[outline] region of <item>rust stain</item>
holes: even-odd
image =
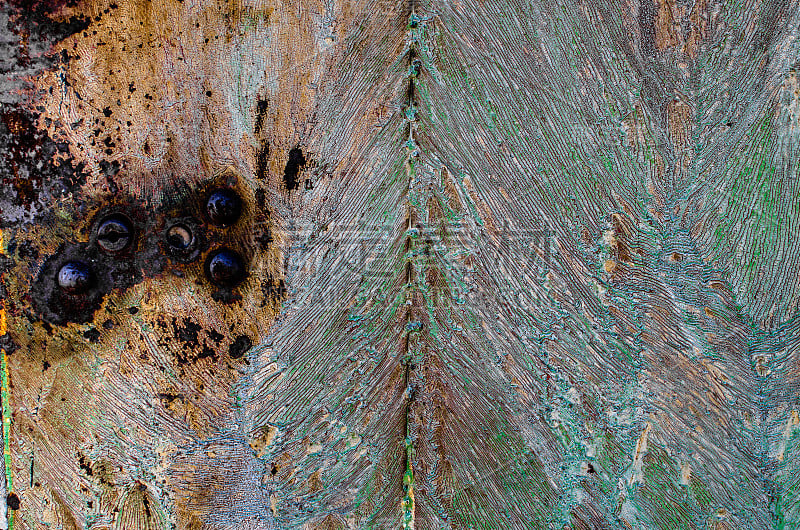
[[[657,49],[660,51],[679,45],[682,39],[681,38],[679,21],[680,19],[679,10],[674,0],[653,0],[656,4],[657,8],[657,12],[655,20],[655,40]]]

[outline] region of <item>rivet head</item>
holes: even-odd
[[[244,263],[240,255],[235,251],[228,249],[220,249],[210,254],[206,262],[205,270],[210,281],[216,285],[223,287],[232,287],[240,283],[245,278],[245,268]]]
[[[218,188],[211,193],[208,198],[206,204],[206,209],[209,220],[214,224],[220,226],[228,226],[233,224],[239,219],[242,209],[242,201],[238,194],[233,190],[228,188]]]
[[[104,250],[108,252],[119,252],[127,248],[133,238],[133,229],[132,224],[128,218],[120,214],[114,214],[103,219],[98,226],[97,231],[97,244]]]
[[[59,270],[57,277],[57,283],[62,290],[70,294],[83,294],[91,287],[94,280],[93,274],[90,267],[86,264],[80,261],[67,261]]]
[[[168,229],[166,233],[166,241],[172,248],[180,250],[185,250],[190,248],[194,241],[194,237],[190,228],[182,224],[175,224]]]

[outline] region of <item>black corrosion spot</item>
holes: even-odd
[[[214,224],[218,226],[228,226],[233,224],[240,218],[242,211],[242,201],[238,194],[233,190],[229,188],[217,188],[209,196],[206,203],[206,212],[209,220]]]
[[[207,337],[212,341],[218,344],[224,337],[224,336],[213,329],[207,329],[206,332]]]
[[[421,60],[417,59],[413,59],[411,63],[411,75],[415,77],[419,76],[422,68],[422,64]]]
[[[96,242],[101,249],[107,252],[119,252],[127,248],[133,240],[134,236],[134,230],[133,225],[127,217],[121,214],[117,213],[106,217],[99,222],[96,232]]]
[[[28,241],[23,241],[16,249],[18,257],[24,261],[37,261],[40,255],[39,250]]]
[[[244,262],[239,254],[233,250],[222,248],[211,253],[206,261],[205,268],[206,274],[209,280],[216,285],[222,287],[233,287],[239,284],[245,278],[246,274]]]
[[[180,348],[176,353],[175,360],[179,366],[186,366],[201,359],[208,358],[217,361],[217,352],[201,339],[202,326],[188,318],[184,318],[180,324],[177,319],[173,318],[172,325],[176,338],[183,343],[184,347]],[[205,332],[206,337],[210,337],[211,333],[208,331]],[[213,333],[221,338],[220,334]]]
[[[198,345],[199,333],[203,328],[198,324],[190,319],[184,318],[181,326],[175,318],[172,322],[173,329],[178,339],[187,346],[192,347]]]
[[[82,471],[88,476],[93,476],[93,470],[91,464],[85,456],[79,453],[79,466]]]
[[[23,222],[29,217],[23,211],[31,212],[35,217],[52,215],[52,209],[45,207],[53,202],[55,197],[77,192],[78,187],[85,182],[87,174],[83,162],[73,166],[67,143],[53,141],[46,133],[37,127],[38,116],[26,111],[7,107],[0,110],[0,157],[4,161],[0,166],[0,208],[3,212],[4,224],[8,226]]]
[[[289,151],[289,156],[284,173],[284,180],[286,188],[289,190],[297,189],[298,185],[297,177],[301,167],[305,166],[306,160],[301,149],[296,147]]]
[[[239,358],[243,356],[252,346],[252,342],[250,338],[246,335],[240,335],[229,345],[229,356],[232,358]]]
[[[8,494],[6,499],[8,507],[13,510],[19,510],[20,506],[20,500],[16,493],[12,493]]]
[[[261,133],[268,108],[269,103],[268,100],[259,100],[257,104],[255,125],[254,126],[254,132],[257,134]]]
[[[271,276],[267,276],[262,282],[261,287],[264,294],[271,298],[281,298],[288,294],[284,279],[276,279]]]
[[[143,505],[145,509],[145,513],[146,519],[150,519],[151,517],[151,513],[149,503],[149,499],[147,495],[143,495]],[[145,492],[147,488],[144,484],[140,484],[140,491]]]
[[[2,105],[0,109],[0,165],[0,208],[5,226],[20,224],[53,214],[49,207],[54,198],[72,191],[75,186],[85,180],[84,163],[73,164],[67,143],[53,140],[46,131],[53,123],[52,119],[27,110],[14,94],[28,89],[25,79],[35,78],[43,71],[70,60],[71,54],[65,49],[58,50],[57,43],[89,26],[91,20],[84,16],[74,16],[68,19],[58,16],[65,4],[75,4],[74,0],[10,0],[0,3],[0,19],[6,21],[3,26],[1,63],[4,75]],[[64,79],[67,87],[71,81]]]
[[[95,328],[90,328],[83,333],[84,338],[85,338],[91,343],[98,343],[101,336],[99,331]]]
[[[262,180],[266,178],[268,173],[268,163],[270,151],[269,142],[263,137],[257,154],[256,167],[256,174],[257,178]],[[256,117],[254,131],[256,135],[260,135],[263,129],[264,123],[267,113],[269,102],[266,100],[259,100],[257,106]]]
[[[270,149],[268,142],[264,141],[259,149],[257,154],[256,167],[256,174],[257,178],[262,180],[266,179],[268,172],[268,164]]]

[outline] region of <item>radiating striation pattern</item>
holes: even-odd
[[[341,528],[722,529],[794,528],[800,525],[800,249],[800,80],[800,3],[705,0],[560,1],[450,0],[310,2],[89,0],[4,4],[0,142],[4,318],[5,420],[7,518],[14,528],[215,529]],[[60,291],[54,274],[67,260],[88,266],[87,293]],[[125,215],[134,231],[131,244],[98,241],[96,227],[111,215]],[[242,210],[221,220],[208,198],[222,189]],[[235,255],[244,272],[213,260],[219,249]]]

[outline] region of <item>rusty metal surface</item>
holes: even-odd
[[[796,1],[726,2],[719,0],[350,2],[346,1],[8,1],[0,6],[0,103],[3,401],[7,525],[17,529],[538,528],[793,528],[800,523],[797,477],[800,254],[797,249],[800,7]]]

